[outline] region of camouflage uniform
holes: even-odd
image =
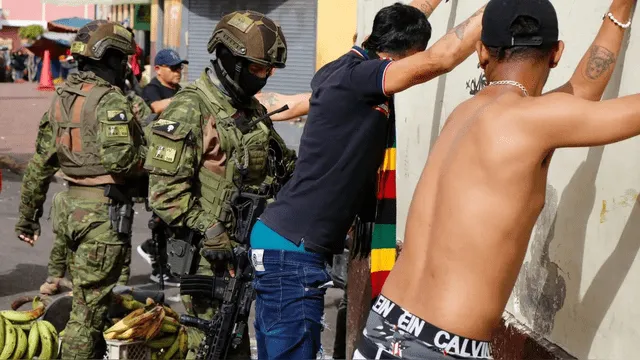
[[[243,184],[255,189],[273,179],[273,172],[269,165],[269,152],[275,148],[281,149],[286,174],[292,173],[296,153],[288,149],[268,118],[255,125],[244,135],[236,126],[237,122],[245,124],[265,114],[266,110],[249,91],[240,96],[231,95],[230,85],[219,78],[222,73],[215,65],[205,69],[198,80],[179,91],[150,130],[148,155],[144,166],[149,172],[149,203],[154,212],[174,231],[191,230],[201,239],[196,274],[210,276],[226,272],[225,262],[211,254],[229,253],[237,244],[233,242],[235,223],[230,207],[230,199],[236,190],[233,180],[240,177],[239,166],[246,169]],[[249,11],[228,14],[220,21],[207,47],[211,54],[219,45],[232,47],[233,56],[268,66],[284,67],[286,45],[279,27],[261,14]],[[182,298],[187,314],[210,320],[219,308],[219,301],[209,298],[201,298],[183,294]],[[199,329],[189,328],[189,358],[193,358],[203,336]],[[241,346],[234,352],[230,351],[230,358],[248,359],[250,355],[248,331],[244,333]],[[235,39],[234,44],[228,44],[225,39]],[[229,78],[239,78],[230,74]]]
[[[79,359],[102,358],[104,346],[103,331],[112,289],[118,281],[130,250],[131,234],[120,234],[112,228],[108,213],[110,200],[104,196],[104,186],[108,184],[124,184],[142,171],[141,165],[146,155],[145,141],[142,135],[142,130],[131,110],[131,106],[121,90],[90,71],[80,71],[69,76],[66,82],[57,90],[50,108],[41,119],[36,142],[36,153],[29,163],[22,184],[20,215],[16,228],[17,234],[40,235],[39,221],[51,178],[59,169],[69,184],[68,190],[55,194],[52,204],[53,229],[57,240],[64,242],[70,251],[69,269],[73,279],[73,304],[62,347],[62,357]],[[93,21],[80,29],[71,49],[73,55],[98,61],[109,48],[119,51],[124,59],[133,52],[133,43],[130,33],[122,26],[104,21]],[[67,257],[57,252],[59,259]]]
[[[55,280],[64,277],[69,263],[72,259],[73,252],[69,252],[64,236],[56,236],[54,242],[50,255],[48,266],[48,276],[46,284],[53,284]],[[142,98],[136,95],[128,96],[131,105],[131,109],[135,119],[141,121],[147,118],[152,112],[149,107]],[[121,275],[118,281],[118,285],[126,285],[130,277],[131,249],[130,245],[127,251],[127,255]],[[47,288],[53,293],[58,292],[51,288]],[[40,291],[43,292],[43,287]]]

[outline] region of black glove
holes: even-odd
[[[18,221],[15,227],[15,231],[17,236],[23,235],[27,235],[31,237],[35,235],[40,235],[41,228],[40,227],[39,221],[35,221],[29,220],[23,217],[21,217]]]
[[[205,238],[203,241],[202,256],[211,263],[232,260],[234,256],[233,250],[237,244],[230,239],[227,233],[221,224],[216,224],[205,233]]]

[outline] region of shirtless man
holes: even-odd
[[[561,87],[541,96],[551,68],[556,67],[565,45],[559,40],[556,14],[550,0],[491,0],[484,11],[481,40],[475,47],[489,84],[475,96],[459,105],[451,114],[431,152],[414,194],[407,221],[404,249],[370,312],[363,338],[354,355],[354,359],[391,359],[395,358],[446,359],[450,356],[491,359],[490,339],[500,320],[522,264],[533,227],[544,204],[548,169],[554,150],[563,147],[594,146],[612,143],[640,134],[640,94],[599,102],[612,73],[635,0],[614,0],[595,40],[582,59],[570,80]],[[401,347],[391,343],[394,325],[398,326],[402,338]]]

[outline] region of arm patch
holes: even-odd
[[[180,122],[162,119],[159,119],[153,124],[152,129],[158,132],[160,132],[165,133],[170,135],[174,133],[179,127],[180,126]]]
[[[107,112],[107,116],[109,120],[109,121],[118,122],[127,122],[128,120],[125,111],[119,110],[108,110]]]

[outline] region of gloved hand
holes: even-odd
[[[38,238],[41,230],[40,226],[39,221],[35,221],[26,219],[21,217],[18,221],[15,227],[16,234],[20,240],[25,242],[33,246],[35,242]]]
[[[226,231],[212,238],[205,238],[203,244],[203,255],[209,262],[226,261],[233,259],[233,250],[236,244],[232,241],[230,239]]]

